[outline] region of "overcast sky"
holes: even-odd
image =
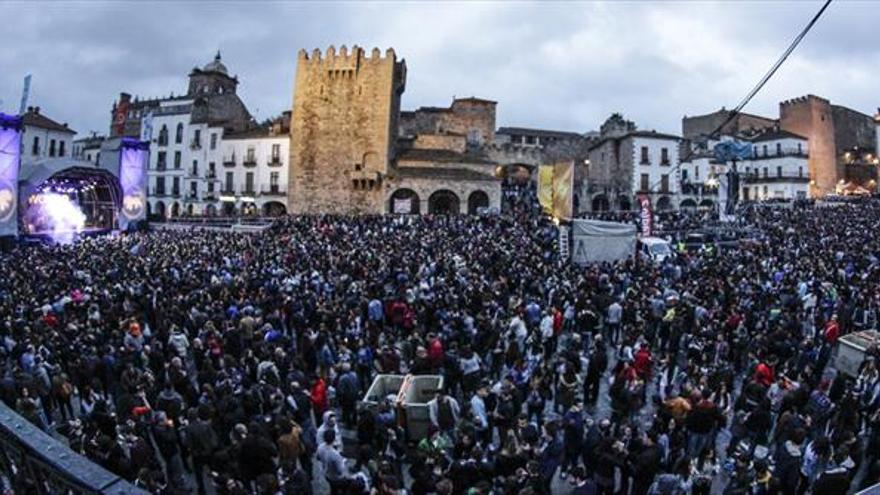
[[[448,105],[453,96],[475,96],[498,100],[498,125],[545,128],[583,132],[597,128],[610,113],[620,111],[641,128],[680,133],[681,117],[735,106],[821,6],[821,0],[788,1],[557,3],[500,2],[265,3],[223,2],[65,2],[0,3],[6,46],[0,53],[0,111],[17,112],[24,74],[33,74],[30,105],[40,105],[47,116],[68,123],[82,135],[92,130],[107,133],[111,104],[121,90],[146,97],[185,92],[187,72],[208,62],[219,48],[230,71],[239,76],[241,98],[260,120],[290,108],[297,50],[345,44],[394,49],[407,62],[408,78],[402,107]],[[880,45],[877,41],[878,2],[835,1],[789,60],[745,111],[776,117],[780,100],[812,93],[872,115],[880,103]]]

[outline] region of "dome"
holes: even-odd
[[[223,74],[228,75],[227,67],[221,62],[221,55],[219,51],[218,51],[213,61],[209,63],[204,66],[203,71],[208,72],[218,72]]]

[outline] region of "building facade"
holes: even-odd
[[[26,112],[22,116],[23,131],[22,136],[22,149],[21,160],[23,165],[48,158],[60,158],[72,156],[73,141],[76,131],[70,129],[66,123],[59,123],[42,114],[40,107],[28,107]]]
[[[808,139],[787,131],[776,129],[770,129],[749,139],[753,150],[752,157],[738,165],[740,176],[740,198],[745,201],[760,201],[776,199],[804,199],[808,197],[811,181],[809,166],[810,149]]]
[[[639,131],[631,121],[627,121],[619,114],[614,114],[602,125],[600,137],[589,149],[589,160],[585,176],[585,199],[582,211],[629,210],[633,208],[639,195],[649,196],[655,209],[664,210],[677,207],[680,193],[678,169],[680,137],[653,131]]]
[[[79,160],[87,161],[97,165],[99,161],[101,149],[102,145],[106,139],[106,137],[93,132],[91,136],[77,139],[73,141],[73,157]]]
[[[406,79],[406,64],[389,48],[384,54],[375,48],[369,53],[357,45],[350,51],[343,45],[338,52],[331,46],[325,53],[299,51],[290,130],[289,212],[298,213],[376,214],[385,212],[411,214],[420,213],[448,214],[473,213],[500,206],[500,182],[495,173],[497,164],[488,158],[487,149],[494,139],[496,102],[475,98],[455,99],[449,107],[426,107],[401,113],[400,107]]]

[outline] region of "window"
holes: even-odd
[[[197,192],[197,182],[193,181],[191,181],[190,184],[190,196],[195,197]]]
[[[767,145],[763,145],[762,150],[763,156],[767,157],[766,156],[768,155],[768,150]]]
[[[183,125],[184,124],[180,123],[177,125],[176,132],[175,143],[179,144],[183,142]]]
[[[192,175],[198,175],[198,160],[193,160],[192,165]]]
[[[33,140],[32,149],[32,155],[39,155],[39,137],[35,136]]]
[[[664,173],[661,177],[661,191],[664,192],[669,192],[669,175]]]
[[[768,186],[764,185],[766,186],[763,186],[763,197],[766,199],[768,196]]]
[[[768,169],[769,168],[765,167],[763,169],[763,177],[766,178],[768,177]]]
[[[271,155],[271,159],[272,163],[279,163],[280,161],[280,144],[273,144],[272,147]]]
[[[251,193],[254,191],[254,173],[252,172],[247,172],[245,178],[245,188],[246,192]]]
[[[279,186],[280,172],[270,172],[270,188],[271,192],[279,192]]]
[[[159,151],[157,154],[157,169],[160,170],[165,170],[167,165],[167,153],[164,151]]]
[[[641,155],[640,164],[649,164],[648,146],[642,146],[641,149]]]
[[[686,170],[682,170],[682,179],[683,181],[687,181],[688,177],[688,170],[684,169]],[[697,170],[699,169],[694,169]]]
[[[782,148],[781,143],[776,143],[776,154],[777,156],[781,156],[782,154]]]
[[[217,141],[217,135],[216,133],[212,133],[210,139],[210,149],[212,150],[216,149]]]
[[[201,146],[201,130],[197,129],[194,132],[193,143],[192,143],[194,147],[198,147],[197,148]]]
[[[668,148],[663,147],[665,148],[661,148],[661,165],[669,166]]]
[[[209,178],[213,178],[215,175],[215,162],[209,162],[207,176]]]
[[[802,166],[799,166],[798,169],[798,177],[803,177],[803,170]]]
[[[180,169],[181,167],[181,151],[175,151],[174,158],[174,169]]]
[[[168,142],[168,132],[167,125],[163,124],[161,129],[160,129],[158,141],[158,145],[161,146],[167,146]]]
[[[757,157],[758,155],[758,150],[757,146],[753,146],[753,157]],[[747,196],[746,199],[748,199]]]
[[[535,137],[533,136],[525,136],[525,143],[528,144],[535,144]]]
[[[782,168],[781,166],[777,166],[777,177],[782,177]]]
[[[173,177],[172,181],[172,193],[176,195],[179,194],[180,189],[179,185],[180,181],[179,177]]]
[[[246,154],[246,157],[245,162],[255,162],[255,148],[253,147],[248,147]]]
[[[214,191],[214,182],[208,182],[207,190],[209,193],[213,193]]]
[[[60,157],[64,157],[65,155],[65,141],[59,141],[59,145],[58,156]]]
[[[50,139],[49,150],[49,156],[51,157],[55,157],[56,140],[52,139],[51,141]]]
[[[802,154],[803,153],[802,148],[802,144],[800,143],[799,142],[797,146],[798,154]]]
[[[699,180],[700,176],[700,168],[698,164],[696,167],[695,165],[695,179],[698,180]]]
[[[225,183],[225,191],[230,192],[234,190],[233,184],[234,180],[234,176],[233,172],[226,172]]]
[[[649,175],[647,174],[641,174],[641,178],[640,191],[649,191]]]
[[[156,178],[156,194],[159,195],[164,195],[165,191],[165,178],[160,176]]]
[[[482,142],[480,131],[476,129],[472,129],[468,131],[467,138],[467,143],[471,145],[478,145]]]
[[[748,167],[747,165],[746,170],[746,175],[750,175],[751,173],[751,167]]]

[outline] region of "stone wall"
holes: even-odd
[[[399,135],[408,136],[428,134],[437,134],[458,135],[464,137],[472,137],[472,132],[476,131],[480,145],[485,145],[493,142],[495,133],[496,102],[475,98],[454,99],[449,108],[437,107],[423,107],[413,111],[402,112],[400,120]]]
[[[393,50],[388,49],[383,56],[377,48],[368,54],[361,48],[355,47],[349,52],[344,45],[338,52],[332,46],[323,54],[317,49],[310,55],[301,49],[298,57],[291,128],[291,150],[289,187],[290,213],[377,213],[383,210],[383,177],[386,173],[397,135],[397,115],[405,80],[405,64],[397,61]]]
[[[460,152],[464,152],[466,148],[466,137],[459,135],[423,134],[418,134],[413,143],[413,147],[423,149],[450,150]]]
[[[699,116],[685,117],[682,120],[682,137],[685,139],[694,139],[700,136],[705,136],[716,130],[729,116],[731,111],[723,109],[709,114]],[[720,131],[724,134],[737,134],[753,130],[763,129],[775,125],[776,121],[772,119],[749,114],[740,113]]]
[[[828,100],[812,95],[780,102],[780,127],[784,130],[809,138],[809,158],[808,162],[811,179],[816,182],[809,193],[813,196],[821,196],[834,192],[837,183],[842,174],[838,167],[836,156],[836,147],[834,124],[831,106]]]

